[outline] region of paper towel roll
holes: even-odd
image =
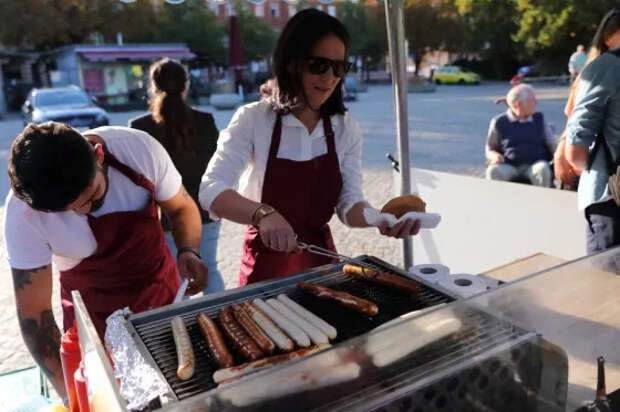
[[[409,272],[418,277],[426,280],[431,283],[435,284],[444,279],[450,275],[450,271],[448,267],[444,265],[440,264],[432,264],[419,264],[414,266],[409,269]]]
[[[438,285],[449,291],[453,292],[456,295],[465,298],[483,292],[487,290],[487,282],[482,278],[475,275],[467,274],[454,274],[439,281]]]

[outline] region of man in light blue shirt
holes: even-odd
[[[595,40],[599,39],[601,55],[584,68],[578,85],[576,105],[567,125],[566,158],[574,167],[584,171],[581,176],[578,191],[579,210],[584,210],[587,223],[587,250],[589,254],[620,244],[620,208],[611,197],[608,186],[609,170],[620,164],[620,56],[620,10],[614,9],[603,19]],[[603,137],[595,153],[593,150],[590,168],[586,170],[590,153],[589,149],[600,133]]]

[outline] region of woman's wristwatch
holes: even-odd
[[[265,217],[275,212],[274,208],[266,204],[262,204],[258,206],[258,207],[254,212],[252,216],[252,220],[251,224],[254,226],[258,226],[259,222]]]

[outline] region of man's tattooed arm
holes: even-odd
[[[41,369],[52,383],[60,396],[64,397],[66,393],[59,352],[60,346],[60,332],[54,319],[51,304],[52,282],[52,273],[50,264],[45,266],[31,269],[12,269],[14,287],[18,320],[26,346]]]

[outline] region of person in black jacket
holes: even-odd
[[[145,131],[162,143],[182,177],[183,185],[197,204],[200,181],[208,163],[216,149],[218,133],[212,114],[191,108],[186,102],[188,78],[185,68],[178,62],[167,57],[154,63],[150,68],[149,105],[150,113],[130,120],[128,126]],[[204,295],[225,289],[225,285],[221,274],[217,268],[216,254],[221,221],[213,222],[205,210],[200,209],[203,226],[200,250],[194,252],[202,257],[208,268],[208,284],[204,291]],[[173,238],[177,236],[170,228],[166,218],[162,214],[162,222],[168,244],[175,256],[177,252]]]

